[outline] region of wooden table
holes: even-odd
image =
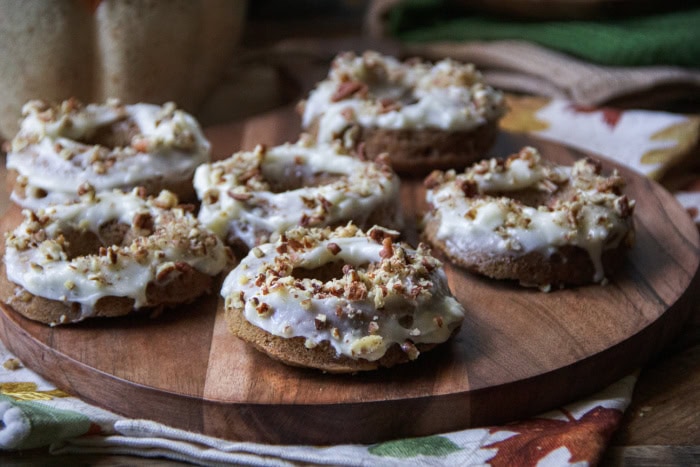
[[[603,460],[604,465],[634,464],[661,465],[687,465],[700,462],[700,303],[690,318],[684,330],[672,344],[641,371],[632,402]],[[293,88],[267,66],[252,66],[230,77],[233,82],[221,88],[228,102],[244,102],[236,107],[235,115],[226,115],[225,106],[212,104],[218,99],[212,99],[201,116],[205,123],[214,123],[259,112],[295,98]],[[0,453],[0,463],[18,465],[87,463],[105,465],[174,465],[173,461],[158,461],[121,456],[66,456],[58,458],[49,455],[44,449],[13,453]]]
[[[641,371],[630,406],[604,457],[605,465],[617,465],[624,463],[631,465],[697,465],[700,461],[700,311],[697,307],[685,329],[667,349]]]

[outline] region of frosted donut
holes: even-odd
[[[198,217],[203,224],[224,238],[231,244],[247,249],[275,238],[281,233],[295,226],[321,226],[346,224],[349,220],[366,229],[376,223],[395,229],[402,225],[402,216],[399,204],[399,179],[384,161],[368,162],[344,155],[332,146],[313,146],[303,139],[295,144],[286,144],[270,148],[260,145],[253,150],[236,153],[226,160],[200,166],[193,177],[198,198],[202,201]]]
[[[415,360],[420,353],[448,340],[458,330],[464,318],[464,309],[450,293],[441,263],[421,245],[416,250],[394,241],[398,233],[375,227],[365,233],[352,224],[332,230],[328,228],[296,228],[285,233],[276,242],[256,246],[225,279],[221,292],[225,300],[225,315],[231,332],[270,356],[290,365],[308,367],[339,373],[370,370]]]
[[[6,237],[4,261],[5,273],[0,281],[0,291],[5,302],[26,317],[52,325],[75,322],[91,317],[124,315],[140,309],[159,309],[188,302],[208,291],[215,276],[228,264],[230,252],[218,237],[201,226],[192,213],[180,206],[174,194],[163,190],[157,197],[146,198],[142,190],[136,189],[128,194],[120,191],[83,194],[79,202],[49,207],[36,213],[25,209],[23,222]]]
[[[394,169],[402,173],[424,174],[433,169],[462,168],[481,157],[494,143],[498,129],[498,121],[505,113],[503,94],[486,85],[480,72],[471,64],[462,64],[450,59],[441,60],[435,64],[417,59],[401,62],[394,58],[369,51],[360,55],[350,52],[340,54],[333,61],[327,78],[316,85],[305,101],[300,102],[299,110],[302,115],[302,126],[324,143],[337,140],[370,158],[385,152],[389,153]]]
[[[470,270],[498,279],[514,279],[525,285],[537,286],[544,290],[566,284],[601,283],[622,261],[624,250],[632,245],[634,237],[633,213],[635,202],[620,192],[625,182],[616,171],[609,176],[601,175],[601,166],[590,159],[577,160],[572,167],[556,165],[543,161],[537,149],[526,147],[506,160],[496,159],[485,160],[458,174],[453,171],[432,173],[426,180],[426,199],[431,208],[425,217],[424,237],[454,262]]]
[[[22,109],[23,118],[19,132],[12,141],[6,164],[17,177],[11,197],[20,206],[36,210],[46,206],[76,200],[78,187],[88,183],[98,192],[120,189],[127,191],[138,186],[144,186],[149,194],[158,194],[163,188],[172,191],[182,200],[193,199],[192,178],[195,167],[209,160],[210,146],[195,119],[170,103],[161,106],[149,104],[122,105],[114,99],[104,104],[89,104],[85,106],[74,98],[52,107],[41,101],[29,101]]]

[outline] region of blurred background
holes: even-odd
[[[609,105],[624,108],[644,108],[691,112],[700,107],[700,10],[698,1],[619,0],[302,0],[293,2],[263,0],[249,3],[238,58],[230,79],[245,86],[247,77],[257,82],[268,79],[267,94],[243,96],[265,108],[273,101],[285,100],[311,86],[320,75],[311,73],[311,65],[316,62],[320,73],[338,50],[372,48],[400,56],[416,55],[431,59],[451,57],[476,64],[491,84],[514,93],[568,99],[582,106]],[[220,121],[224,99],[209,100],[203,112],[204,121]],[[298,82],[278,81],[286,76]]]
[[[185,0],[126,2],[111,0],[47,0],[40,2],[0,1],[0,50],[4,59],[0,72],[0,134],[8,138],[16,132],[21,105],[29,99],[40,98],[55,101],[74,96],[86,101],[100,101],[116,96],[127,102],[173,100],[209,125],[245,116],[299,97],[321,75],[310,72],[314,63],[320,71],[339,50],[373,48],[399,56],[418,55],[431,59],[449,56],[476,64],[490,83],[511,92],[569,99],[580,105],[608,105],[693,111],[700,100],[700,12],[698,1],[660,0],[295,0]]]

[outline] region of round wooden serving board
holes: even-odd
[[[228,439],[280,443],[315,443],[374,442],[391,438],[432,434],[500,423],[540,413],[600,389],[638,367],[667,342],[683,324],[698,293],[699,240],[697,228],[672,196],[655,183],[621,168],[628,182],[627,193],[636,200],[637,243],[626,259],[624,267],[606,286],[587,286],[544,293],[512,284],[479,278],[446,264],[451,288],[468,312],[462,330],[451,343],[424,354],[411,364],[365,374],[335,375],[285,366],[256,351],[229,334],[222,312],[222,301],[216,294],[154,318],[143,316],[98,320],[52,328],[27,320],[5,306],[0,314],[0,338],[25,364],[75,396],[129,417],[151,419],[180,428]],[[248,120],[207,130],[217,156],[223,157],[240,148],[249,149],[259,142],[271,145],[295,139],[299,124],[288,108]],[[503,133],[493,154],[506,155],[526,144],[536,145],[545,156],[564,164],[584,155],[556,144]],[[424,204],[420,180],[403,180],[402,199],[407,219],[413,222]],[[1,227],[5,232],[19,221],[19,210],[11,206],[3,218]],[[415,240],[415,224],[405,234]]]

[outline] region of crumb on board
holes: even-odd
[[[3,367],[8,370],[12,370],[13,371],[18,369],[22,366],[20,361],[18,359],[14,358],[9,358],[3,363]]]

